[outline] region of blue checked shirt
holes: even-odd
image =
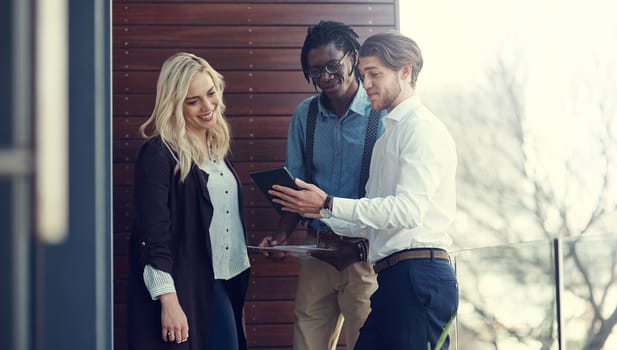
[[[322,94],[318,104],[313,151],[312,182],[329,194],[337,197],[358,198],[359,194],[359,180],[364,148],[365,135],[371,110],[371,106],[365,90],[360,83],[357,93],[343,117],[339,117],[323,105],[321,98],[326,98]],[[305,179],[306,163],[304,157],[306,146],[306,134],[307,118],[311,97],[304,100],[295,109],[288,131],[286,162],[286,166],[294,177]],[[327,226],[319,221],[314,220],[311,225],[316,228],[327,230]],[[378,137],[383,133],[383,125],[379,122]],[[384,110],[381,115],[385,114]]]

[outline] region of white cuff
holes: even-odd
[[[144,269],[143,276],[145,285],[149,292],[152,300],[158,300],[160,295],[176,292],[172,276],[168,273],[154,268],[150,265],[146,265]]]
[[[345,220],[349,221],[353,221],[353,217],[355,209],[356,204],[358,200],[354,199],[335,197],[332,204],[333,208],[332,213],[334,217]]]

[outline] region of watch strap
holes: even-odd
[[[323,209],[332,210],[332,207],[333,197],[329,195],[328,194],[322,206]]]

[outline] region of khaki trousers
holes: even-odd
[[[360,262],[351,265],[342,271],[338,271],[332,266],[320,260],[312,258],[300,259],[300,270],[297,293],[294,308],[295,318],[293,344],[293,350],[335,350],[341,329],[344,323],[347,345],[347,349],[353,349],[359,335],[359,331],[370,311],[370,297],[377,287],[376,276],[370,263]]]

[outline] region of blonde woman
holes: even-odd
[[[249,277],[249,261],[246,248],[245,231],[241,209],[242,195],[239,179],[227,157],[230,145],[229,127],[224,117],[223,89],[224,85],[223,77],[202,58],[186,53],[177,53],[164,62],[158,79],[155,105],[152,115],[138,130],[147,139],[139,153],[135,167],[135,220],[130,242],[131,265],[128,290],[128,337],[130,349],[246,349],[246,343],[242,325],[242,310]]]

